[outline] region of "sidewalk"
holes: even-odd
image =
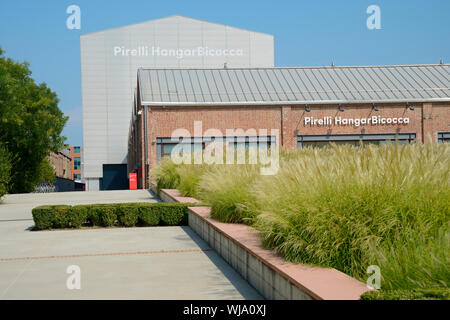
[[[0,204],[0,299],[261,299],[262,297],[214,251],[188,227],[119,228],[45,231],[29,231],[34,224],[31,218],[31,208],[41,204],[62,204],[152,201],[156,201],[149,192],[143,190],[133,191],[84,192],[57,194],[37,194],[7,196],[4,203]],[[71,276],[65,272],[69,265],[78,265],[81,271],[81,290],[69,290],[66,286],[67,277]]]

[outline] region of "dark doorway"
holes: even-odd
[[[101,184],[101,190],[123,190],[128,189],[127,164],[103,164],[103,178]]]

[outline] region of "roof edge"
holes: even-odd
[[[441,66],[450,67],[450,64],[441,64],[421,64],[389,65],[357,65],[353,66],[349,65],[341,66],[288,66],[266,67],[260,67],[248,68],[240,67],[216,68],[198,68],[194,67],[190,68],[168,67],[159,68],[145,67],[139,67],[138,70],[158,71],[165,70],[259,70],[282,69],[329,69],[352,68],[386,68],[409,67],[437,67]]]
[[[243,106],[247,105],[251,106],[258,105],[305,105],[338,104],[368,104],[399,103],[405,103],[450,102],[450,97],[446,98],[418,99],[408,99],[364,100],[324,100],[316,101],[318,100],[304,101],[246,101],[238,102],[240,101],[232,102],[157,102],[141,101],[141,106],[161,106],[159,107],[174,106],[180,107],[187,106],[195,107],[208,106]]]
[[[175,15],[171,15],[159,18],[144,21],[115,27],[110,28],[91,32],[82,34],[81,33],[80,37],[88,36],[103,32],[112,31],[118,29],[134,26],[135,26],[146,23],[165,19],[177,17],[181,17],[187,19],[195,20],[199,22],[214,24],[216,25],[228,27],[239,30],[249,32],[261,34],[274,38],[274,35],[272,34],[241,28],[214,22],[209,21],[190,17],[178,14],[173,14]]]

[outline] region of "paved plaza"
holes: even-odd
[[[118,228],[44,231],[32,231],[33,225],[31,209],[36,206],[46,204],[72,204],[139,202],[152,202],[157,201],[151,193],[145,190],[121,191],[80,192],[64,193],[7,195],[0,205],[0,299],[261,299],[261,296],[189,227]],[[66,282],[71,275],[66,272],[68,267],[74,265],[80,268],[80,277],[81,289],[68,290]]]

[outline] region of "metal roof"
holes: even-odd
[[[434,65],[359,66],[347,67],[296,67],[237,69],[138,69],[141,105],[160,106],[243,105],[292,104],[386,103],[405,102],[428,102],[450,101],[450,64]]]

